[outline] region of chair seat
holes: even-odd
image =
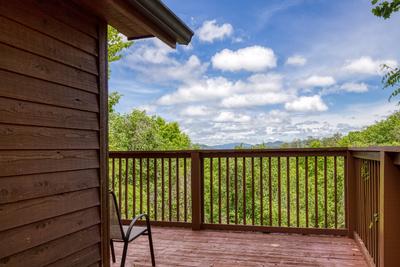
[[[134,226],[131,231],[130,234],[129,239],[127,240],[131,241],[135,239],[139,236],[146,232],[147,230],[147,228],[146,227],[142,227]],[[129,226],[125,225],[124,224],[123,229],[125,236],[126,236]]]

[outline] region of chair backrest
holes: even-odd
[[[124,234],[122,224],[122,222],[120,218],[120,214],[117,203],[117,200],[114,192],[110,191],[109,194],[109,201],[110,209],[109,213],[110,219],[110,238],[113,239],[124,239]]]

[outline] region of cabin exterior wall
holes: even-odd
[[[109,265],[107,245],[107,196],[107,154],[107,71],[106,24],[71,1],[50,0],[0,1],[0,241],[0,266],[41,266],[52,264],[64,266]]]

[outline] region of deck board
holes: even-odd
[[[157,266],[219,266],[223,267],[234,266],[333,266],[367,266],[365,261],[355,241],[346,237],[293,235],[285,234],[268,234],[248,232],[239,232],[217,231],[212,230],[194,231],[187,229],[153,227],[153,236]],[[126,266],[151,266],[147,237],[143,236],[129,244]],[[117,261],[112,267],[119,266],[122,253],[122,243],[115,243]]]

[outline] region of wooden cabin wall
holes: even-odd
[[[43,266],[47,265],[74,266],[102,265],[102,248],[107,248],[107,242],[102,242],[106,226],[105,208],[106,182],[107,121],[106,54],[106,25],[68,1],[56,0],[0,0],[0,266]],[[106,251],[103,255],[107,260]]]

